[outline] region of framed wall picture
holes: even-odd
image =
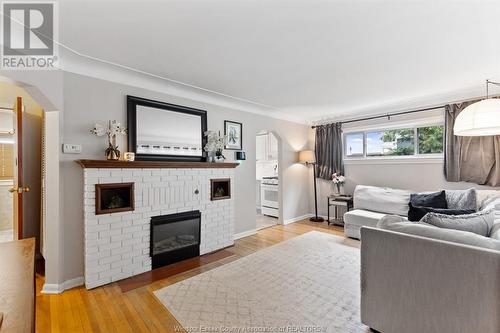
[[[225,120],[224,122],[224,126],[225,128],[224,133],[227,137],[227,142],[225,148],[225,149],[232,150],[242,150],[242,125],[241,123]]]

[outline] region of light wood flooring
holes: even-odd
[[[51,295],[41,294],[40,290],[43,284],[43,277],[37,276],[36,283],[37,290],[36,301],[36,332],[120,332],[183,332],[175,318],[154,296],[152,292],[156,290],[235,260],[264,248],[313,230],[317,230],[343,236],[343,228],[336,226],[327,226],[326,222],[320,223],[315,223],[305,220],[284,226],[279,225],[261,230],[255,235],[237,240],[234,246],[225,250],[230,251],[235,255],[209,263],[180,274],[156,281],[146,286],[123,293],[118,283],[114,283],[88,291],[83,286],[66,291],[60,295]]]

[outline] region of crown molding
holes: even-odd
[[[146,72],[82,54],[61,45],[59,49],[60,54],[59,69],[63,71],[116,83],[140,88],[170,95],[216,106],[260,115],[286,121],[302,124],[307,124],[305,122],[280,112],[277,108],[265,105],[202,88],[194,86]]]
[[[464,88],[437,94],[416,96],[383,102],[349,109],[340,113],[333,117],[319,117],[309,122],[309,125],[315,125],[339,121],[346,121],[359,118],[382,115],[403,111],[409,111],[415,109],[431,107],[464,101],[469,99],[482,98],[484,94],[484,83]]]

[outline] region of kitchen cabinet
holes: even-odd
[[[267,133],[265,134],[261,134],[256,137],[256,161],[274,161],[278,160],[278,142],[276,137],[271,133]]]

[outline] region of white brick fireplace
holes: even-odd
[[[151,270],[150,243],[150,218],[156,216],[196,210],[201,211],[200,254],[206,254],[233,245],[234,223],[234,198],[223,200],[211,201],[210,192],[210,179],[231,178],[231,187],[234,186],[234,167],[186,168],[136,168],[93,168],[79,162],[84,168],[84,228],[85,284],[88,289],[126,278]],[[134,183],[135,211],[96,215],[96,184],[117,183],[130,183]]]

